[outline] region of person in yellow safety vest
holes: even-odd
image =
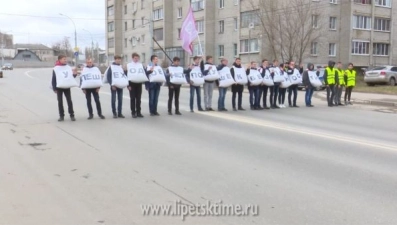
[[[337,70],[338,82],[335,87],[335,105],[338,106],[343,106],[343,103],[342,105],[341,100],[343,88],[345,86],[345,82],[344,75],[345,77],[345,72],[342,68],[342,64],[343,63],[339,62],[337,64]]]
[[[329,108],[334,106],[333,101],[334,103],[335,93],[335,87],[338,83],[338,81],[337,70],[333,67],[335,66],[335,62],[333,61],[329,61],[328,66],[325,70],[324,75],[324,81],[327,87],[327,99]]]
[[[345,101],[345,105],[350,104],[348,105],[352,105],[351,101],[351,97],[352,91],[356,84],[356,71],[352,69],[354,67],[353,63],[349,63],[348,69],[345,72],[345,79],[346,87],[344,101]],[[348,103],[347,101],[348,99]]]

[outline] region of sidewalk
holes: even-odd
[[[363,93],[354,92],[354,89],[351,98],[352,102],[356,104],[365,104],[381,106],[390,107],[397,107],[397,95],[385,95],[381,94]],[[327,95],[326,91],[322,91],[320,92],[315,92],[314,96],[313,97],[321,99],[325,101],[327,96]],[[344,91],[342,94],[342,102],[344,98]]]

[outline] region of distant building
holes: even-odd
[[[40,60],[41,61],[56,61],[57,59],[57,57],[54,50],[53,49],[42,44],[15,44],[14,47],[16,54],[20,54],[18,53],[28,50],[34,53]]]
[[[36,62],[42,61],[35,53],[29,50],[20,50],[13,59],[13,60],[28,61],[38,61]]]

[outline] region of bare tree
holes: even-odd
[[[63,39],[54,43],[53,42],[52,49],[59,54],[63,54],[67,56],[68,57],[72,57],[73,55],[73,53],[71,45],[68,37],[64,37]]]
[[[266,41],[263,45],[267,46],[270,51],[270,56],[276,59],[281,59],[282,61],[296,59],[297,62],[301,63],[308,52],[308,48],[312,42],[319,38],[322,33],[321,31],[322,23],[320,20],[320,16],[314,16],[320,14],[320,7],[310,0],[248,0],[249,7],[254,11],[259,21],[259,26]]]

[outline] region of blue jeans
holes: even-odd
[[[225,99],[227,91],[227,88],[218,87],[219,91],[218,106],[218,110],[226,109],[225,108]]]
[[[306,88],[305,100],[306,106],[307,106],[311,105],[311,101],[314,90],[312,87],[310,88]]]
[[[116,90],[113,90],[111,86],[111,101],[112,111],[114,115],[121,115],[122,113],[122,109],[123,93],[123,89],[119,88],[116,88]],[[117,108],[117,112],[116,109],[116,94],[117,96],[118,105]]]
[[[260,88],[257,86],[250,86],[248,87],[250,96],[249,95],[250,107],[253,108],[258,108],[259,106],[259,102]]]
[[[157,108],[159,96],[160,91],[161,87],[160,86],[156,86],[148,89],[149,95],[149,110],[151,114],[153,114],[157,113]]]
[[[190,109],[193,110],[194,102],[194,95],[196,91],[197,97],[197,105],[199,110],[202,109],[201,104],[201,88],[202,87],[198,86],[199,87],[191,85],[190,88]]]

